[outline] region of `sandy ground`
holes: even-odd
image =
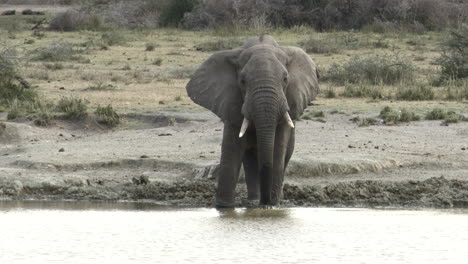
[[[160,113],[156,115],[127,115],[122,126],[128,128],[109,131],[90,121],[72,124],[59,121],[51,128],[39,128],[26,123],[3,122],[4,126],[0,127],[0,197],[7,199],[147,200],[161,203],[206,206],[212,206],[217,166],[219,161],[223,124],[209,112],[189,113]],[[399,206],[422,207],[468,207],[468,122],[441,127],[441,121],[421,121],[395,126],[383,126],[358,127],[350,121],[351,115],[326,113],[326,123],[311,121],[297,122],[296,137],[296,148],[286,174],[283,206]],[[245,198],[245,186],[242,182],[238,187],[239,205],[249,205]],[[0,112],[0,120],[5,118]]]

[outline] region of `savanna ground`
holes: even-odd
[[[251,36],[267,33],[273,35],[280,44],[302,46],[318,64],[322,77],[320,95],[297,124],[296,148],[285,179],[284,206],[383,206],[468,207],[468,82],[447,81],[437,84],[441,67],[435,63],[443,51],[441,43],[449,37],[449,32],[410,33],[402,30],[379,33],[373,31],[317,32],[307,27],[295,27],[288,29],[225,29],[198,31],[174,29],[139,30],[111,29],[96,31],[59,32],[43,30],[30,30],[43,16],[0,16],[0,42],[4,49],[14,49],[19,60],[19,72],[38,94],[41,103],[27,106],[16,100],[0,107],[0,197],[7,199],[55,199],[148,200],[166,203],[210,206],[212,202],[223,126],[217,117],[191,102],[185,91],[185,85],[198,65],[214,52],[239,46],[242,41]],[[100,122],[96,109],[108,106],[118,114],[119,123]],[[361,73],[348,70],[352,67],[371,70],[382,65],[369,62],[384,59],[384,73],[369,74],[358,80],[352,79]],[[240,204],[247,205],[244,184],[238,186]],[[70,111],[59,107],[66,99],[78,104]]]

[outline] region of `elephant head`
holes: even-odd
[[[243,136],[248,127],[256,131],[258,155],[258,166],[260,174],[266,174],[272,168],[275,137],[275,132],[278,125],[287,122],[289,126],[294,127],[293,120],[298,119],[310,101],[314,99],[319,91],[318,78],[316,66],[312,59],[300,48],[279,46],[272,36],[265,35],[248,39],[240,48],[220,52],[212,55],[199,67],[186,87],[189,97],[196,103],[210,110],[222,119],[224,123],[228,123],[235,127],[239,128],[239,137]]]

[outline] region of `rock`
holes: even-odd
[[[158,134],[158,136],[172,136],[172,134],[170,133],[160,133],[162,134]]]
[[[140,158],[145,159],[145,158],[149,158],[149,156],[145,155],[141,155]]]
[[[14,15],[16,14],[16,10],[7,10],[3,12],[0,14],[6,16],[10,15]]]
[[[60,152],[65,152],[64,148],[60,148],[59,151]]]
[[[22,11],[22,15],[45,15],[45,13],[40,11],[34,11],[30,9],[26,9]]]

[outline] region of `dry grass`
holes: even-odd
[[[5,39],[5,45],[15,45],[18,39],[34,39],[34,42],[23,46],[19,49],[26,60],[22,67],[23,75],[34,85],[39,87],[38,91],[46,99],[56,103],[63,97],[76,96],[88,100],[90,109],[96,109],[98,105],[112,105],[118,113],[155,111],[160,110],[189,111],[202,109],[191,102],[185,91],[185,86],[195,68],[213,53],[200,51],[195,47],[221,39],[216,31],[207,31],[195,32],[172,29],[160,29],[149,31],[132,31],[124,30],[118,33],[121,38],[127,40],[121,44],[109,45],[107,50],[102,50],[99,44],[102,39],[102,32],[83,31],[79,32],[47,32],[43,38],[32,37],[30,31],[26,30],[16,32],[16,39]],[[321,70],[328,69],[332,63],[345,63],[355,56],[396,53],[413,61],[417,68],[416,81],[428,80],[428,73],[437,74],[437,66],[430,63],[439,56],[438,42],[445,37],[442,33],[428,33],[424,35],[362,33],[346,33],[347,37],[365,45],[358,47],[352,45],[341,47],[339,53],[315,54],[311,55]],[[35,50],[53,43],[56,39],[81,47],[86,47],[86,52],[79,54],[82,59],[78,61],[48,62],[29,60]],[[320,105],[317,110],[331,109],[360,111],[381,109],[385,103],[377,101],[369,102],[369,98],[343,98],[344,86],[333,86],[333,90],[338,98],[318,98]],[[306,38],[308,34],[315,34],[320,39],[339,39],[344,33],[340,32],[322,33],[308,32],[300,35],[293,30],[278,29],[267,33],[272,34],[281,45],[295,45]],[[396,102],[391,104],[404,104],[405,108],[420,107],[426,109],[434,107],[435,101],[413,102]],[[395,95],[399,85],[381,87],[384,98],[375,98],[386,101],[387,95]],[[392,50],[379,48],[367,44],[377,42],[382,39],[391,44]],[[97,83],[110,84],[119,89],[85,89]],[[435,99],[445,99],[446,87],[437,87],[435,91]],[[445,102],[456,110],[467,106],[461,102]],[[251,32],[239,31],[235,37],[241,39],[251,36]],[[413,49],[415,43],[425,43],[423,51]],[[157,43],[157,47],[150,52],[146,51],[149,43]],[[322,90],[326,91],[328,84],[322,82]]]

